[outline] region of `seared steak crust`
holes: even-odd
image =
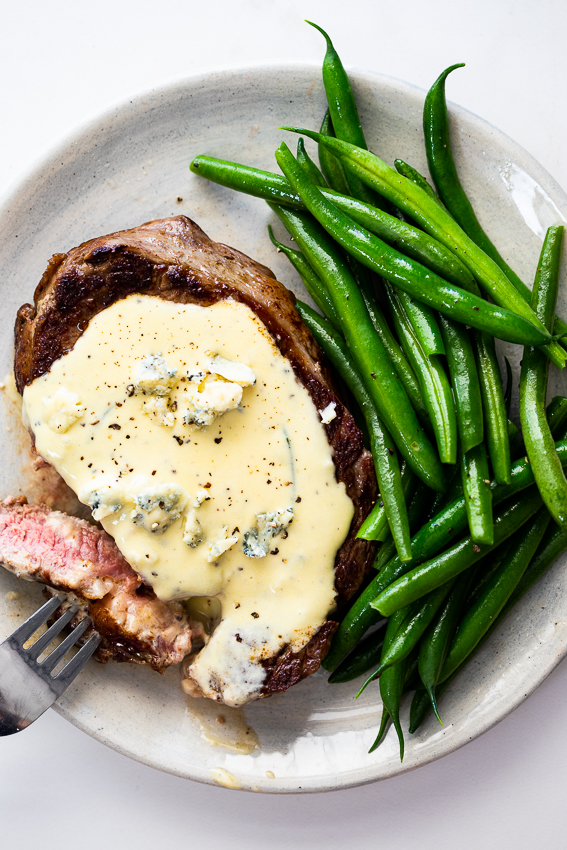
[[[72,593],[85,603],[84,607],[103,639],[94,657],[103,662],[109,659],[147,664],[158,671],[179,662],[191,651],[193,638],[202,639],[204,634],[199,624],[191,624],[179,603],[165,604],[158,599],[150,588],[145,587],[138,576],[125,560],[111,537],[102,530],[85,521],[48,508],[42,505],[27,505],[24,496],[0,501],[0,563],[21,578],[40,581],[55,589]]]
[[[16,345],[15,374],[19,391],[49,369],[52,363],[71,349],[92,317],[113,303],[133,293],[142,293],[181,303],[191,303],[208,306],[220,300],[230,298],[247,304],[266,326],[282,354],[290,361],[297,377],[308,390],[317,409],[322,411],[332,402],[336,402],[336,418],[325,426],[329,442],[333,448],[337,479],[344,483],[356,510],[349,535],[336,556],[335,583],[338,605],[342,606],[359,588],[369,568],[376,545],[356,538],[356,531],[376,500],[376,483],[372,458],[364,447],[361,432],[337,395],[319,349],[296,311],[294,295],[277,281],[270,270],[232,248],[213,242],[194,222],[183,216],[146,223],[136,228],[91,240],[65,254],[57,254],[51,260],[35,292],[34,305],[23,305],[18,314],[15,330]],[[265,665],[268,672],[265,693],[284,689],[315,670],[327,650],[334,627],[329,621],[299,654],[285,652]]]

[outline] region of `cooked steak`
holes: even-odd
[[[103,640],[97,651],[97,659],[105,662],[108,658],[146,664],[159,671],[179,662],[190,652],[194,638],[203,641],[203,630],[199,623],[190,623],[180,604],[160,602],[150,588],[146,587],[125,560],[108,534],[87,522],[40,505],[28,505],[22,496],[0,502],[0,562],[18,577],[39,581],[54,589],[70,592],[84,604]]]
[[[355,539],[357,531],[376,499],[376,483],[371,455],[365,450],[361,433],[337,395],[319,349],[297,313],[293,294],[277,281],[270,270],[233,249],[210,240],[194,222],[183,216],[150,222],[139,227],[92,240],[67,253],[53,256],[36,290],[33,305],[23,305],[16,320],[15,376],[19,392],[49,370],[53,363],[71,350],[94,316],[117,301],[135,293],[157,296],[165,301],[210,306],[227,298],[248,305],[265,325],[279,350],[289,361],[298,380],[305,386],[319,412],[334,404],[335,417],[324,426],[332,448],[337,480],[344,483],[355,510],[348,537],[337,553],[335,565],[336,602],[339,608],[357,591],[366,576],[375,550],[374,544]],[[287,647],[275,657],[261,662],[267,673],[261,694],[281,691],[313,672],[324,656],[336,625],[330,619],[298,653]]]

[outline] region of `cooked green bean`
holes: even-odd
[[[420,645],[418,663],[418,668],[421,681],[429,696],[433,710],[440,723],[442,722],[438,712],[435,697],[436,689],[444,662],[463,610],[466,603],[468,594],[474,575],[474,570],[467,570],[457,578],[444,602],[437,618],[432,622],[428,632],[424,635]]]
[[[483,594],[486,587],[507,557],[511,549],[514,544],[513,540],[509,539],[497,547],[472,570],[467,572],[473,573],[474,580],[472,582],[469,596],[467,603],[468,607],[474,604],[479,597]]]
[[[405,661],[400,664],[388,668],[380,678],[379,685],[381,698],[383,706],[383,718],[378,735],[369,751],[373,752],[382,740],[385,729],[385,712],[393,722],[398,737],[400,750],[400,760],[403,761],[404,749],[404,738],[399,715],[400,704],[405,680]],[[388,622],[383,645],[383,653],[388,649],[398,630],[403,619],[403,615],[401,613],[390,618]]]
[[[473,208],[460,182],[453,158],[449,130],[449,123],[445,93],[445,85],[448,75],[457,68],[464,67],[464,63],[458,63],[448,68],[440,75],[427,94],[424,105],[423,122],[426,152],[430,172],[440,196],[448,210],[464,231],[500,268],[528,304],[531,300],[531,293],[529,289],[504,260],[479,223]],[[567,334],[567,323],[557,317],[555,328],[563,334]]]
[[[407,256],[421,263],[449,282],[468,290],[474,285],[474,277],[458,258],[442,244],[419,229],[375,207],[343,194],[327,189],[322,189],[322,194],[344,213]],[[193,160],[190,166],[192,172],[220,185],[281,205],[297,209],[305,209],[303,202],[284,176],[201,154]]]
[[[405,562],[411,558],[409,523],[397,455],[394,450],[390,437],[378,415],[373,401],[357,371],[352,364],[348,349],[339,334],[326,320],[319,316],[305,304],[298,302],[297,307],[303,319],[332,364],[348,386],[365,417],[370,435],[372,452],[381,495],[391,532],[399,555]]]
[[[438,202],[441,201],[425,177],[419,173],[416,169],[401,159],[394,159],[394,166],[398,172],[422,188],[430,197]]]
[[[444,316],[439,316],[439,323],[444,340],[451,383],[454,395],[457,423],[462,451],[467,452],[482,442],[484,434],[484,426],[481,391],[477,367],[469,332],[460,324],[451,321]]]
[[[361,526],[356,538],[382,542],[388,540],[389,530],[383,498],[379,500],[375,505]],[[413,489],[417,485],[417,480],[408,465],[403,461],[401,467],[401,483],[404,501],[407,505]],[[309,315],[305,323],[309,324]],[[299,306],[300,314],[302,308]],[[408,511],[408,521],[409,519],[409,509]]]
[[[542,541],[532,561],[502,611],[499,619],[504,617],[517,602],[539,579],[544,573],[559,557],[567,548],[567,529],[554,525],[549,528],[548,533]]]
[[[372,285],[369,279],[371,272],[347,254],[346,260],[362,294],[373,326],[381,340],[401,383],[404,388],[421,424],[429,432],[431,428],[428,412],[424,402],[419,383],[414,372],[400,346],[395,338],[385,317],[374,296]]]
[[[567,524],[567,480],[557,453],[545,413],[545,405],[548,377],[548,361],[538,349],[525,347],[523,356],[520,381],[520,417],[527,454],[531,464],[536,482],[546,505],[555,521],[562,526]],[[549,227],[542,248],[531,301],[532,307],[542,322],[552,331],[558,287],[560,255],[564,226]]]
[[[410,528],[410,532],[413,536],[421,524],[427,507],[426,496],[430,496],[430,491],[420,482],[414,476],[415,489],[409,500],[406,492],[406,502],[408,505],[408,517]],[[395,556],[396,552],[394,543],[390,536],[382,545],[375,559],[373,566],[378,571]],[[356,538],[369,539],[375,538],[365,536],[360,533],[364,525],[362,525]],[[402,483],[404,470],[402,466]]]
[[[326,41],[326,52],[322,67],[322,76],[334,132],[337,138],[346,140],[364,148],[367,146],[349,79],[341,60],[328,35],[323,29],[313,22],[306,21],[322,34]],[[350,187],[350,193],[361,200],[365,201],[374,205],[383,206],[384,202],[381,198],[377,198],[374,192],[362,181],[355,175],[347,173],[347,180]]]
[[[376,630],[367,635],[329,677],[328,682],[332,684],[344,683],[355,679],[364,674],[379,663],[382,651],[386,621]]]
[[[319,145],[318,150],[319,159],[321,170],[330,188],[344,195],[350,195],[350,188],[343,165],[327,150],[323,146]],[[329,111],[327,108],[323,121],[321,125],[320,132],[324,135],[335,136]]]
[[[324,176],[321,172],[316,164],[310,157],[305,148],[304,140],[301,137],[298,141],[297,150],[297,160],[311,180],[317,185],[323,188],[327,188],[327,183]]]
[[[499,614],[473,650],[460,667],[437,688],[437,699],[445,692],[459,673],[480,649],[500,624],[505,617],[523,596],[567,548],[567,530],[554,525],[552,533],[548,533],[540,545],[532,561],[510,597]],[[416,691],[410,711],[410,733],[414,733],[427,716],[431,706],[425,691]]]
[[[511,459],[513,460],[525,455],[525,450],[522,433],[514,423],[509,420],[508,423],[508,431]]]
[[[507,357],[505,357],[506,377],[506,388],[504,394],[504,404],[507,417],[509,418],[512,398],[513,377],[511,365]]]
[[[500,372],[495,349],[494,340],[491,336],[485,333],[475,333],[473,337],[478,366],[478,373],[483,404],[485,437],[494,477],[498,483],[504,484],[510,482],[510,448],[508,430],[508,421]]]
[[[372,326],[363,298],[348,268],[336,246],[304,213],[294,212],[294,216],[302,216],[303,228],[295,237],[307,260],[325,283],[338,312],[342,317],[342,327],[345,338],[359,372],[387,429],[399,450],[417,476],[435,490],[444,490],[444,472],[433,447],[419,425],[416,415],[405,391],[400,384],[382,343]],[[278,163],[284,173],[305,200],[313,192],[320,198],[320,192],[307,178],[287,147],[283,146],[277,152]]]
[[[268,232],[273,245],[286,256],[300,275],[307,291],[319,309],[335,328],[340,329],[340,320],[326,287],[300,252],[278,241],[274,236],[271,226],[268,226]],[[274,209],[279,218],[283,218],[283,210]]]
[[[555,342],[550,340],[550,336],[530,307],[501,270],[466,234],[456,223],[449,213],[423,190],[371,153],[341,140],[322,136],[318,133],[297,128],[285,127],[281,129],[299,132],[323,144],[342,161],[348,172],[354,173],[415,220],[431,235],[455,253],[470,270],[480,284],[497,304],[532,323],[546,338],[542,344],[548,356],[559,368],[563,368],[567,359],[567,353]],[[477,326],[469,319],[465,323]]]
[[[370,604],[383,615],[388,616],[439,587],[477,562],[489,552],[521,528],[540,508],[542,500],[537,488],[531,488],[528,492],[506,504],[494,516],[494,545],[481,547],[468,536],[446,551],[427,562],[408,571],[381,592]]]
[[[467,527],[467,519],[464,496],[461,496],[443,509],[412,536],[411,543],[413,561],[403,565],[396,555],[369,584],[353,604],[341,622],[332,642],[330,652],[322,663],[326,670],[332,670],[353,647],[369,628],[380,619],[380,615],[370,604],[375,597],[418,563],[428,561],[445,548],[451,540],[456,540]],[[533,472],[527,458],[522,458],[512,465],[511,485],[501,485],[492,480],[491,485],[494,506],[501,504],[534,484]],[[564,432],[560,434],[562,440],[555,444],[563,464],[567,466],[567,441],[563,440]]]
[[[397,290],[398,296],[413,327],[415,335],[425,356],[432,357],[446,354],[443,338],[437,319],[433,311],[428,307],[415,300],[402,290]]]
[[[551,432],[555,440],[562,439],[560,435],[564,426],[567,422],[567,398],[560,396],[554,396],[546,408],[546,415]]]
[[[387,286],[386,291],[395,328],[404,350],[420,382],[421,390],[433,427],[440,457],[443,463],[455,464],[457,457],[457,427],[453,397],[448,379],[439,358],[425,355],[399,295],[393,287]]]
[[[481,595],[465,614],[453,640],[439,679],[441,683],[460,667],[466,658],[473,650],[497,617],[525,572],[537,549],[550,522],[549,513],[545,507],[540,509],[531,522],[526,523],[515,540],[512,549]]]
[[[403,661],[417,645],[419,641],[433,620],[452,588],[455,580],[453,579],[433,591],[406,609],[405,615],[395,634],[387,646],[383,650],[378,667],[367,679],[359,692],[388,668]]]
[[[390,716],[384,705],[383,708],[378,733],[369,751],[371,753],[382,743],[390,726],[391,720]]]
[[[483,443],[465,453],[461,452],[460,463],[466,509],[471,538],[476,543],[481,544],[492,545],[493,537],[492,492],[490,488],[490,482],[487,452]]]
[[[526,318],[490,303],[442,279],[416,262],[404,256],[339,211],[306,177],[283,142],[276,152],[276,159],[284,174],[299,193],[306,207],[340,245],[362,263],[380,274],[398,288],[402,289],[415,298],[449,316],[505,340],[522,344],[542,345],[550,339],[549,333]],[[322,137],[329,141],[340,141]],[[522,305],[527,306],[520,298]]]

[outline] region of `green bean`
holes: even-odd
[[[506,377],[506,388],[504,394],[504,405],[507,417],[509,418],[512,398],[513,378],[511,365],[507,357],[505,357]]]
[[[444,511],[449,506],[453,503],[464,498],[462,477],[460,473],[460,469],[458,469],[458,474],[454,475],[445,494],[439,500],[438,512]]]
[[[414,370],[419,379],[423,397],[432,423],[440,458],[443,463],[455,463],[457,458],[457,426],[453,398],[448,380],[439,358],[425,355],[397,292],[391,287],[386,287],[392,317],[398,336]]]
[[[453,158],[449,129],[449,123],[445,93],[445,85],[448,75],[457,68],[464,67],[464,63],[458,63],[448,68],[440,75],[427,94],[424,105],[423,124],[427,157],[430,172],[440,196],[448,210],[463,230],[500,268],[528,304],[531,300],[531,293],[529,289],[504,260],[479,223],[473,208],[460,182]],[[567,334],[567,323],[557,318],[557,329],[563,334]]]
[[[567,480],[557,453],[545,413],[545,404],[548,376],[548,361],[538,349],[525,347],[523,356],[520,380],[520,417],[527,454],[531,464],[536,482],[546,505],[554,520],[562,526],[567,524]],[[542,322],[552,331],[558,287],[560,254],[563,234],[563,226],[549,228],[542,248],[531,301],[532,307]]]
[[[482,442],[484,434],[482,399],[478,372],[471,342],[467,329],[461,325],[451,321],[444,316],[439,316],[439,323],[444,340],[455,403],[455,410],[462,451],[467,452]]]
[[[427,562],[408,571],[381,592],[370,604],[383,615],[387,616],[408,605],[445,583],[478,561],[512,534],[516,533],[527,520],[538,510],[542,503],[541,497],[536,488],[532,488],[529,492],[503,506],[497,513],[494,519],[494,542],[492,546],[479,547],[468,536],[446,551]]]
[[[546,332],[545,328],[530,307],[501,270],[464,232],[456,223],[448,212],[423,190],[371,153],[341,140],[324,137],[312,131],[288,127],[281,128],[299,132],[323,144],[342,161],[348,172],[354,173],[413,218],[431,235],[455,253],[471,271],[479,283],[498,305],[531,322],[547,338],[534,345],[542,345],[550,358],[559,368],[563,368],[567,359],[567,354]],[[476,326],[470,318],[463,322]]]
[[[372,287],[369,280],[370,271],[347,254],[346,260],[362,294],[369,315],[374,328],[381,340],[402,385],[406,392],[420,422],[426,430],[431,428],[429,417],[422,395],[419,383],[406,357],[395,338],[374,296]]]
[[[303,213],[295,212],[295,216],[303,216],[303,230],[295,236],[298,244],[310,264],[325,283],[337,310],[341,316],[344,335],[359,372],[377,408],[378,412],[400,452],[417,476],[435,490],[444,490],[444,472],[433,447],[421,428],[405,391],[400,384],[382,343],[372,326],[363,298],[335,244],[308,220]],[[320,192],[307,178],[285,145],[278,150],[278,164],[305,200],[313,190],[320,198]]]
[[[448,281],[467,290],[474,284],[474,279],[469,271],[453,253],[419,229],[385,212],[358,200],[328,189],[322,189],[322,194],[344,213],[410,258],[416,260]],[[280,175],[208,156],[200,155],[193,160],[190,166],[192,172],[223,186],[284,206],[296,209],[305,209],[305,205],[286,179]]]
[[[460,667],[439,686],[437,693],[437,697],[447,690],[451,683],[493,633],[510,611],[522,597],[557,559],[567,547],[567,529],[563,529],[557,526],[553,526],[553,531],[544,538],[528,568],[499,614],[473,650]],[[424,699],[423,694],[416,691],[410,713],[410,732],[415,732],[427,715],[430,707]]]
[[[366,229],[356,224],[330,203],[314,185],[309,182],[283,142],[276,152],[276,160],[287,178],[298,191],[305,205],[333,238],[352,255],[395,285],[417,299],[450,317],[511,342],[540,345],[550,339],[550,334],[527,319],[504,308],[500,308],[442,279],[416,262],[400,254]],[[325,137],[326,142],[340,140],[331,140]]]
[[[326,41],[326,52],[322,67],[322,77],[333,127],[336,137],[355,144],[364,148],[367,146],[349,79],[341,60],[328,35],[322,28],[312,22],[306,21],[322,34]],[[383,206],[384,202],[362,181],[354,175],[347,173],[346,176],[352,195],[373,205]]]
[[[388,539],[389,529],[383,498],[379,500],[375,505],[361,526],[357,534],[357,539],[364,539],[372,541],[384,542]],[[415,486],[417,481],[410,468],[404,461],[401,466],[400,473],[402,490],[404,502],[407,504],[412,491]],[[310,317],[308,316],[306,322],[309,327],[309,321]]]
[[[433,620],[439,609],[452,589],[455,580],[453,579],[430,593],[407,608],[405,616],[396,633],[387,646],[383,648],[379,666],[366,680],[359,693],[371,682],[383,673],[386,669],[403,661],[417,645],[419,641]]]
[[[494,549],[489,555],[478,564],[476,570],[469,571],[474,573],[474,578],[468,600],[468,606],[473,605],[476,601],[484,592],[487,586],[497,572],[504,561],[507,557],[514,543],[510,539]]]
[[[508,423],[508,431],[511,459],[517,459],[522,456],[525,456],[525,450],[522,433],[514,423],[509,420]]]
[[[466,613],[456,633],[438,681],[445,680],[460,667],[465,659],[473,650],[497,617],[525,572],[537,549],[550,522],[549,513],[545,507],[540,509],[531,522],[526,523],[515,541],[512,549],[481,595]]]
[[[402,290],[397,290],[398,296],[413,327],[415,335],[425,356],[430,357],[437,355],[442,355],[446,353],[443,339],[439,325],[434,313],[430,308],[415,300]]]
[[[465,453],[461,452],[460,459],[461,471],[467,516],[471,538],[476,543],[481,544],[492,545],[493,538],[492,494],[490,483],[487,452],[483,443]]]
[[[420,682],[418,670],[418,651],[417,647],[412,653],[409,658],[405,660],[405,671],[403,693],[404,694],[408,692],[413,691],[419,686]]]
[[[567,548],[567,529],[553,525],[541,543],[532,561],[502,611],[500,616],[502,619],[519,600],[539,579]]]
[[[297,160],[311,181],[322,188],[327,188],[327,183],[324,176],[321,172],[316,164],[310,157],[305,148],[304,140],[301,137],[298,141],[297,152]]]
[[[386,711],[393,724],[397,734],[399,743],[400,761],[403,763],[405,742],[399,714],[401,700],[404,690],[404,686],[406,670],[406,661],[385,670],[379,681],[380,694],[383,705],[383,711]],[[369,754],[373,752],[384,738],[379,733],[375,741],[369,750]]]
[[[546,416],[554,441],[562,441],[567,435],[567,428],[563,427],[567,424],[567,398],[560,396],[555,396],[546,408]],[[513,423],[509,423],[509,433],[510,437],[511,453],[514,458],[523,457],[527,460],[525,447],[522,434]],[[511,437],[514,430],[517,436]]]
[[[428,505],[425,516],[428,522],[434,517],[445,507],[462,495],[462,484],[460,475],[456,475],[457,469],[457,465],[447,466],[447,482],[448,484],[446,493],[435,493]],[[460,482],[458,491],[453,494],[453,485],[456,480]]]
[[[408,519],[410,528],[410,532],[413,536],[422,523],[424,513],[427,509],[427,505],[426,498],[430,495],[430,491],[420,482],[414,477],[415,490],[409,499],[406,493],[406,502],[408,505]],[[395,556],[396,553],[394,541],[390,538],[384,542],[375,559],[373,566],[378,571]],[[364,537],[359,531],[356,538],[369,539],[373,538]],[[404,470],[402,467],[402,481]]]
[[[435,703],[432,702],[430,695],[424,686],[415,690],[410,709],[409,729],[408,730],[410,734],[415,733],[432,709],[434,710],[438,720],[441,722],[440,718],[437,712],[436,704],[441,693],[446,689],[447,683],[445,683],[436,691],[435,698]]]
[[[357,678],[365,673],[379,663],[382,651],[386,621],[384,620],[383,624],[376,630],[367,635],[329,677],[328,682],[332,684],[344,683]]]
[[[319,160],[322,172],[330,188],[344,195],[350,195],[350,189],[344,168],[340,162],[322,146],[319,144],[318,149]],[[333,136],[335,135],[330,115],[329,109],[327,109],[321,126],[320,131],[323,135]]]
[[[463,610],[474,575],[474,570],[467,570],[456,579],[440,611],[438,616],[422,639],[419,650],[418,667],[420,678],[429,696],[433,710],[440,723],[442,722],[438,712],[435,695],[437,686],[447,653]]]
[[[467,519],[464,495],[445,507],[411,537],[411,545],[413,560],[404,565],[396,556],[371,581],[351,607],[341,622],[335,634],[330,650],[322,665],[328,670],[333,670],[340,661],[355,645],[368,629],[380,619],[380,615],[370,604],[375,597],[417,564],[427,561],[447,547],[449,542],[456,539],[467,528]],[[527,458],[523,458],[512,465],[511,485],[500,485],[492,480],[491,485],[494,506],[501,504],[534,484],[533,472]],[[567,466],[567,442],[562,439],[556,446],[563,464]]]
[[[567,422],[567,398],[560,396],[554,396],[546,409],[546,415],[551,432],[555,440],[564,438],[561,436],[563,427]]]
[[[504,484],[510,482],[510,448],[508,432],[508,422],[500,372],[493,338],[485,333],[475,333],[473,336],[478,367],[478,373],[483,404],[484,418],[485,438],[494,475],[497,482]]]
[[[352,364],[347,347],[335,329],[306,305],[298,302],[297,306],[302,318],[337,371],[351,390],[366,419],[371,441],[372,452],[381,495],[391,532],[396,544],[396,548],[402,560],[407,561],[411,556],[409,524],[397,456],[394,450],[389,435],[376,411],[373,401],[357,371]]]
[[[390,716],[385,706],[383,706],[380,725],[378,733],[369,751],[371,753],[382,743],[389,729],[391,720]]]
[[[300,252],[276,240],[273,234],[272,228],[268,225],[268,232],[271,240],[275,247],[287,257],[300,275],[307,291],[319,309],[335,328],[340,328],[340,320],[326,287]],[[284,211],[274,208],[275,213],[283,220]]]
[[[440,203],[440,199],[425,177],[419,173],[416,169],[401,159],[394,159],[394,165],[397,171],[423,189],[430,197]]]
[[[405,662],[386,669],[380,679],[379,685],[383,708],[383,712],[387,713],[394,725],[398,736],[400,751],[400,760],[403,761],[404,749],[404,738],[399,716],[399,711],[405,676]],[[403,619],[403,614],[399,614],[389,618],[383,645],[383,653],[386,651],[394,638]],[[378,735],[369,752],[374,751],[383,738],[385,724],[384,717]]]

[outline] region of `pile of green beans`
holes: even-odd
[[[423,118],[426,156],[434,186],[410,164],[397,158],[394,169],[369,150],[348,76],[328,34],[314,24],[327,43],[322,72],[328,106],[319,131],[284,128],[301,134],[295,156],[283,142],[274,155],[284,176],[203,155],[192,160],[192,172],[222,185],[264,199],[296,247],[268,234],[298,272],[317,310],[299,300],[297,310],[350,394],[354,413],[372,453],[380,495],[356,536],[378,543],[374,574],[343,616],[323,665],[330,673],[330,684],[366,677],[358,693],[378,680],[383,711],[372,753],[394,725],[403,759],[404,737],[399,708],[405,692],[414,690],[409,729],[413,733],[431,711],[441,720],[439,698],[510,610],[567,546],[567,399],[558,396],[545,408],[550,363],[562,370],[567,360],[567,323],[555,316],[563,226],[548,228],[531,292],[503,259],[482,228],[458,178],[450,142],[445,86],[454,64],[440,75],[425,98]],[[505,391],[496,351],[495,338],[524,346],[519,386],[521,431],[509,419],[514,375],[507,359]],[[319,167],[306,150],[303,135],[318,143]]]

